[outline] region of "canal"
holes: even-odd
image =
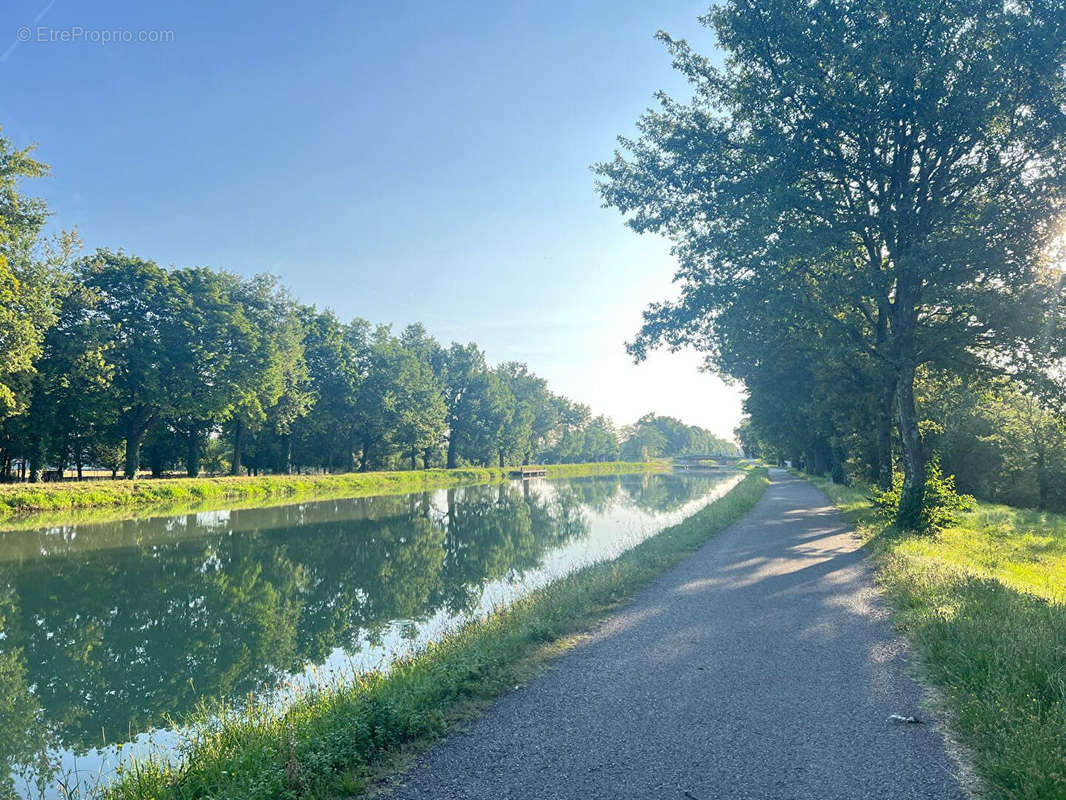
[[[180,744],[180,724],[200,703],[284,702],[295,692],[387,665],[463,624],[585,565],[609,559],[694,512],[737,482],[737,473],[685,473],[522,481],[395,496],[317,501],[280,506],[0,531],[0,758],[8,777],[0,780],[0,796],[59,797],[74,789],[84,798],[124,760],[151,752],[170,753]]]

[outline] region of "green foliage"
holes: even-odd
[[[939,456],[935,455],[926,461],[925,487],[920,515],[914,529],[929,534],[935,534],[957,522],[963,512],[971,510],[974,506],[974,499],[967,495],[960,494],[956,491],[954,475],[945,476],[941,470]],[[874,504],[887,520],[895,520],[900,504],[903,487],[903,475],[897,472],[893,476],[892,485],[887,489],[874,491],[872,496]]]
[[[630,352],[640,359],[651,348],[693,346],[705,353],[709,366],[744,382],[753,434],[795,465],[843,477],[848,468],[887,483],[897,451],[905,476],[901,513],[920,507],[924,481],[923,447],[914,395],[916,371],[925,363],[965,374],[976,367],[1042,370],[1066,340],[1053,315],[1062,288],[1044,257],[1066,203],[1066,22],[1060,0],[1040,0],[1020,6],[995,0],[935,0],[810,2],[733,0],[716,5],[703,20],[716,34],[722,59],[703,57],[684,42],[659,34],[693,91],[688,103],[659,94],[659,106],[639,119],[637,138],[623,140],[613,159],[596,166],[603,200],[625,214],[630,228],[671,238],[678,261],[679,299],[651,305]]]
[[[959,378],[934,370],[920,376],[918,402],[923,417],[935,422],[940,430],[931,438],[942,455],[944,467],[955,475],[961,489],[986,500],[1059,511],[1066,510],[1066,417],[1045,399],[1004,379]]]
[[[623,457],[628,460],[641,460],[697,454],[716,455],[739,455],[739,450],[735,445],[716,436],[709,431],[696,426],[689,426],[672,417],[647,414],[640,418],[629,431],[621,450]]]
[[[21,185],[24,180],[39,178],[48,174],[48,166],[32,158],[33,147],[18,149],[6,138],[0,135],[0,421],[24,410],[28,402],[27,381],[41,352],[41,345],[46,332],[55,321],[57,298],[61,292],[61,280],[53,266],[40,258],[41,234],[48,212],[43,200],[23,195]]]

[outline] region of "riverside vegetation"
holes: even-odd
[[[1013,800],[1058,800],[1066,795],[1066,593],[1066,516],[981,502],[959,515],[935,535],[914,534],[886,523],[866,489],[814,480],[854,523],[873,554],[881,584],[899,625],[917,650],[925,677],[942,692],[953,730],[972,751],[974,767],[996,796]]]
[[[157,513],[162,510],[174,513],[183,508],[198,508],[205,503],[223,503],[264,502],[303,498],[352,497],[422,491],[506,480],[510,470],[490,467],[468,467],[452,469],[309,475],[284,475],[105,482],[0,485],[0,519],[17,513],[21,524],[37,524],[41,516],[27,512],[69,511],[87,509],[123,509]],[[601,462],[543,466],[547,476],[557,478],[668,470],[668,462],[646,461],[642,462]],[[56,518],[70,521],[70,514]]]
[[[108,799],[225,797],[234,800],[289,796],[342,797],[359,791],[403,761],[404,756],[425,745],[505,691],[531,676],[540,664],[564,648],[568,637],[585,629],[657,575],[700,547],[710,536],[743,516],[764,493],[767,481],[764,469],[751,469],[734,488],[687,519],[654,535],[611,561],[585,567],[462,629],[417,655],[394,664],[387,672],[366,673],[353,682],[322,686],[301,696],[284,710],[253,702],[238,710],[206,706],[193,720],[180,763],[172,765],[156,758],[127,765],[116,782],[102,790]]]

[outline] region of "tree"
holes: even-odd
[[[584,449],[584,432],[591,419],[591,411],[588,406],[579,403],[575,403],[564,397],[556,395],[552,397],[557,424],[543,455],[548,462],[555,463],[577,462]]]
[[[362,353],[357,353],[346,326],[339,321],[333,312],[304,307],[301,311],[304,355],[313,396],[313,405],[308,414],[300,419],[294,432],[302,463],[321,463],[330,470],[350,457],[350,427],[356,413],[359,386],[362,380],[364,367]]]
[[[389,365],[394,377],[394,394],[397,412],[395,439],[401,450],[409,456],[411,469],[417,469],[417,456],[435,448],[444,436],[447,411],[437,376],[430,365],[420,358],[418,352],[410,349],[401,344]]]
[[[446,420],[448,431],[448,442],[446,464],[447,468],[456,468],[461,448],[472,449],[478,434],[476,408],[479,404],[480,395],[479,388],[483,387],[484,374],[488,371],[483,352],[473,343],[464,346],[454,342],[441,356],[442,365],[441,372],[445,402],[447,409]]]
[[[187,474],[191,477],[199,476],[202,455],[208,432],[216,429],[233,415],[245,389],[250,339],[255,335],[243,303],[243,281],[235,274],[204,268],[189,268],[172,271],[169,309],[160,326],[163,344],[174,357],[174,370],[170,378],[170,409],[166,423],[177,436],[165,444],[168,450],[180,441]]]
[[[663,233],[674,239],[683,294],[678,302],[652,306],[632,351],[638,356],[657,343],[701,345],[715,363],[717,324],[736,297],[747,303],[769,286],[787,286],[874,356],[893,385],[904,469],[904,486],[896,520],[909,528],[919,519],[924,489],[924,459],[914,398],[915,372],[921,364],[1003,364],[1027,337],[1048,293],[1038,266],[1066,194],[1066,115],[1063,104],[1066,18],[1059,0],[1037,0],[1023,6],[987,0],[847,0],[796,5],[788,0],[732,0],[703,19],[714,28],[727,58],[723,69],[661,33],[696,95],[688,106],[661,95],[661,110],[649,112],[640,121],[640,139],[622,142],[627,153],[598,166],[603,198],[626,214],[633,229]]]
[[[407,349],[414,353],[420,362],[430,368],[440,389],[442,400],[446,401],[446,387],[444,383],[444,370],[446,363],[446,352],[435,338],[429,335],[422,323],[413,323],[405,328],[400,337],[401,344]],[[435,458],[439,458],[440,451],[447,439],[447,422],[436,438],[427,442],[422,451],[423,468],[429,469]]]
[[[1001,378],[982,381],[967,381],[955,376],[924,370],[919,376],[917,394],[926,448],[939,454],[946,471],[955,475],[959,490],[984,498],[1019,506],[1034,506],[1042,510],[1062,510],[1066,505],[1066,419],[1031,392],[1024,391],[1018,384]]]
[[[274,433],[286,434],[294,421],[308,412],[311,400],[302,341],[303,333],[296,305],[271,275],[260,275],[240,284],[236,296],[241,312],[240,324],[235,327],[233,370],[228,377],[237,394],[229,420],[229,426],[232,443],[231,474],[238,475],[242,467],[242,455],[247,437],[266,427]]]
[[[591,420],[585,431],[582,456],[582,460],[591,462],[616,460],[619,456],[620,448],[616,431],[612,422],[606,416],[600,415]]]
[[[518,362],[506,362],[497,368],[496,373],[507,386],[514,398],[515,406],[508,430],[510,440],[508,447],[515,457],[519,458],[523,464],[529,464],[534,456],[545,448],[558,422],[558,411],[545,380],[532,373],[525,364]]]
[[[181,354],[171,349],[163,331],[177,290],[166,271],[152,262],[99,249],[96,254],[81,262],[80,271],[85,286],[96,295],[96,301],[89,311],[88,323],[96,328],[102,341],[107,365],[113,376],[111,383],[118,424],[125,441],[124,474],[127,479],[135,477],[140,465],[140,449],[144,436],[159,417],[173,410],[173,394],[172,377],[182,369]]]
[[[410,457],[413,469],[417,453],[439,438],[445,424],[445,404],[432,370],[418,358],[414,352],[402,346],[386,325],[374,332],[368,363],[367,373],[360,387],[355,418],[356,441],[360,450],[360,470],[366,471],[372,459],[382,459],[401,449]]]
[[[7,138],[0,136],[0,421],[24,410],[28,402],[25,377],[30,373],[41,352],[41,344],[46,331],[54,324],[56,311],[56,273],[37,257],[40,235],[48,214],[44,201],[21,194],[21,183],[26,179],[38,178],[48,174],[48,166],[32,158],[33,148],[16,149]]]
[[[48,450],[61,471],[73,461],[79,480],[84,465],[96,456],[94,449],[116,423],[112,393],[113,367],[106,359],[107,344],[100,329],[90,318],[98,296],[79,283],[73,282],[64,292],[56,324],[46,334],[33,380],[32,402],[24,421],[24,432],[36,465],[30,480],[35,479]]]
[[[628,460],[644,460],[685,455],[736,455],[740,452],[733,443],[717,437],[711,432],[696,426],[687,426],[676,418],[649,413],[641,417],[629,430],[621,449],[622,457]]]

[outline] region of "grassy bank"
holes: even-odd
[[[865,491],[815,481],[853,520],[873,552],[882,585],[898,621],[918,653],[929,681],[940,689],[948,705],[956,734],[971,748],[978,773],[986,780],[992,796],[1014,800],[1060,800],[1066,796],[1066,516],[983,504],[935,537],[901,533],[876,516]]]
[[[700,547],[713,534],[740,518],[756,503],[766,487],[765,470],[753,470],[733,490],[684,521],[659,533],[612,561],[587,567],[464,629],[416,657],[393,666],[389,673],[368,675],[355,683],[321,690],[304,698],[283,714],[254,707],[220,725],[205,723],[195,726],[181,765],[174,768],[147,761],[126,770],[104,795],[112,800],[163,800],[167,798],[340,798],[359,791],[403,756],[444,733],[451,724],[466,717],[529,676],[537,664],[559,649],[563,638],[584,630],[654,577]]]
[[[20,514],[95,509],[125,509],[175,511],[207,503],[263,501],[345,496],[352,497],[433,490],[462,485],[489,483],[507,479],[509,468],[463,468],[305,476],[285,475],[116,481],[96,481],[77,483],[17,484],[0,485],[0,519]],[[563,477],[657,471],[668,468],[665,462],[601,462],[597,463],[546,465],[548,477]]]

